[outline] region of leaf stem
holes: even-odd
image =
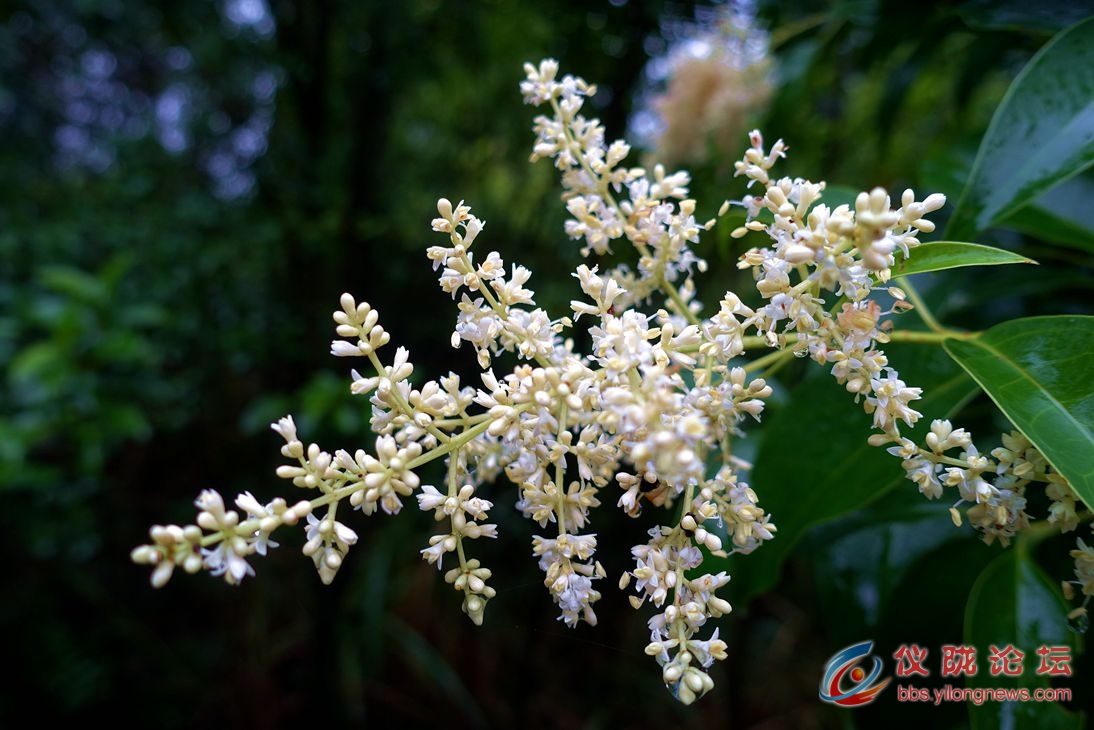
[[[901,278],[900,283],[900,288],[905,292],[912,303],[923,322],[934,332],[943,332],[947,330],[936,319],[930,309],[920,295],[915,287],[908,278]]]
[[[766,354],[758,358],[747,363],[744,367],[745,372],[754,372],[772,365],[772,371],[778,366],[789,358],[793,356],[793,350],[789,349],[780,349]],[[766,372],[765,377],[774,373],[772,372]]]
[[[967,332],[942,328],[938,331],[933,332],[905,330],[889,333],[890,341],[914,344],[941,344],[944,340],[952,338],[966,340],[978,337],[980,332]]]

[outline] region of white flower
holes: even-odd
[[[866,402],[867,413],[874,412],[874,427],[887,432],[895,420],[901,420],[911,427],[922,414],[907,406],[909,402],[920,398],[921,388],[907,387],[894,370],[889,369],[886,378],[871,380],[872,396],[867,397]]]
[[[356,532],[339,522],[326,517],[321,520],[309,512],[307,516],[307,526],[306,537],[308,541],[319,540],[332,543],[340,548],[343,552],[356,543],[358,539]]]
[[[442,566],[442,558],[445,553],[455,551],[457,544],[457,538],[450,534],[441,534],[430,537],[429,541],[430,547],[420,550],[423,557],[429,564],[436,564],[439,571]]]
[[[271,428],[284,438],[287,443],[298,441],[297,436],[296,426],[291,415],[279,419],[276,423],[272,424]]]
[[[437,509],[443,505],[446,500],[446,495],[441,494],[436,488],[431,485],[423,485],[417,498],[421,510],[426,511],[433,509]],[[443,508],[438,510],[438,519],[444,514]]]
[[[205,566],[214,577],[223,575],[226,581],[231,584],[239,584],[243,578],[249,575],[253,576],[255,572],[245,559],[248,552],[247,543],[241,539],[225,539],[214,548],[202,548],[201,552]]]
[[[334,340],[331,344],[331,354],[340,357],[357,357],[363,354],[358,345],[342,340]]]
[[[248,539],[253,551],[260,555],[265,556],[269,548],[276,548],[280,544],[270,539],[270,531],[280,524],[277,508],[284,510],[285,506],[284,500],[278,499],[267,505],[263,505],[249,492],[245,492],[237,496],[235,502],[238,507],[246,512],[250,518],[260,520],[259,529],[255,530]]]

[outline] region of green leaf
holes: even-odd
[[[13,358],[9,364],[8,376],[11,382],[16,385],[23,384],[34,380],[55,379],[58,373],[63,372],[66,367],[64,352],[55,343],[47,341],[29,345],[22,350]]]
[[[1039,0],[1033,3],[1026,0],[968,0],[955,11],[970,27],[988,30],[1010,30],[1049,33],[1058,31],[1073,23],[1080,21],[1090,14],[1089,7],[1071,0]]]
[[[1014,215],[1004,220],[1007,227],[1037,239],[1050,243],[1094,252],[1094,231],[1061,216],[1055,212],[1039,205],[1031,205],[1021,209]]]
[[[969,273],[959,269],[932,273],[917,285],[921,295],[925,296],[931,310],[940,321],[965,322],[982,322],[981,327],[987,327],[1001,320],[998,312],[1015,312],[1015,316],[1036,316],[1061,314],[1060,301],[1094,302],[1094,277],[1079,267],[1039,266],[1034,269],[1030,267],[998,267],[988,276],[977,277],[975,286],[969,286]]]
[[[867,444],[871,421],[855,398],[826,373],[817,373],[792,390],[787,405],[764,420],[764,440],[759,448],[749,482],[759,496],[759,506],[769,513],[778,529],[776,537],[748,555],[734,557],[731,568],[733,576],[732,599],[741,604],[776,585],[782,565],[809,527],[863,507],[905,480],[899,460],[880,448]],[[943,417],[977,391],[970,381],[937,347],[891,345],[886,349],[892,364],[898,368],[907,383],[925,388],[922,399],[914,404],[924,415],[911,437],[927,428],[932,417]]]
[[[1061,32],[1045,45],[1016,77],[996,112],[983,139],[969,180],[949,224],[947,238],[968,240],[990,227],[1010,212],[1036,198],[1048,187],[1064,181],[1094,163],[1094,17],[1090,17]]]
[[[1032,203],[1017,210],[1003,219],[1000,224],[1042,241],[1094,253],[1094,227],[1087,212],[1088,202],[1094,198],[1094,175],[1087,173],[1072,178],[1048,191]]]
[[[142,409],[134,404],[124,403],[106,403],[100,406],[96,417],[97,423],[90,429],[98,437],[106,437],[145,440],[152,435],[152,425]]]
[[[911,250],[911,256],[893,267],[891,276],[896,277],[968,266],[1011,264],[1021,263],[1036,264],[1033,260],[1006,250],[980,244],[952,241],[940,241],[923,244]]]
[[[66,296],[78,302],[92,306],[105,306],[109,301],[110,293],[106,286],[94,275],[71,266],[61,265],[43,266],[38,275],[43,284],[53,291]]]
[[[916,571],[919,564],[926,563],[928,573],[939,555],[959,549],[957,543],[971,543],[979,548],[987,548],[971,538],[973,530],[968,524],[955,529],[948,512],[949,502],[925,499],[909,481],[867,507],[842,518],[830,521],[812,530],[802,544],[812,558],[811,563],[819,600],[832,620],[826,621],[826,631],[839,639],[839,643],[850,643],[857,634],[878,628],[884,615],[894,607],[894,596]],[[932,590],[912,610],[921,614],[925,600],[944,597],[962,607],[977,570],[966,580],[959,570],[947,570],[945,575],[936,575]]]
[[[1031,560],[1025,550],[1017,548],[1003,553],[982,572],[971,592],[965,615],[965,643],[976,648],[978,674],[966,678],[969,687],[1016,689],[1027,688],[1031,695],[1035,689],[1050,686],[1048,674],[1037,674],[1041,659],[1036,652],[1043,647],[1069,647],[1073,672],[1077,640],[1067,627],[1067,606],[1054,582]],[[1036,728],[1040,730],[1059,730],[1082,727],[1082,717],[1067,711],[1056,702],[987,701],[980,705],[968,704],[972,728]],[[1023,654],[1021,675],[992,675],[990,658],[992,645],[1003,651],[1010,645]]]
[[[950,338],[943,343],[946,350],[987,393],[1011,423],[1036,445],[1050,463],[1065,476],[1088,507],[1094,506],[1094,356],[1094,316],[1049,316],[1017,319],[1000,324],[969,340]]]

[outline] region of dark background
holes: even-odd
[[[820,705],[815,689],[824,663],[838,649],[840,616],[820,612],[808,560],[791,561],[778,587],[720,623],[732,657],[714,670],[716,689],[690,709],[677,705],[661,685],[656,664],[643,654],[645,623],[612,584],[628,562],[625,548],[607,552],[600,627],[568,630],[560,624],[530,554],[531,526],[519,519],[501,483],[494,499],[503,537],[479,548],[498,591],[482,628],[471,626],[439,575],[418,558],[432,521],[419,511],[349,522],[362,536],[332,587],[323,587],[291,531],[269,558],[252,560],[259,576],[233,588],[213,578],[179,575],[158,592],[128,556],[153,523],[192,521],[198,491],[296,497],[275,475],[280,441],[267,424],[293,412],[303,437],[328,449],[369,447],[367,406],[348,395],[348,366],[329,355],[333,311],[343,290],[369,301],[424,376],[474,372],[473,352],[447,345],[456,309],[438,287],[424,254],[437,198],[466,199],[489,224],[479,243],[531,268],[540,303],[556,314],[566,309],[579,247],[565,238],[555,173],[549,164],[528,165],[533,111],[520,102],[521,64],[548,56],[602,88],[591,107],[613,138],[623,135],[650,55],[663,49],[665,20],[695,18],[693,4],[634,0],[614,2],[221,0],[217,2],[76,1],[0,2],[0,545],[7,560],[0,581],[1,654],[9,671],[0,693],[0,727],[27,711],[39,721],[96,718],[140,727],[276,727],[334,721],[387,726],[618,728],[677,727],[811,728],[849,723],[850,714]],[[926,186],[960,176],[1013,74],[1067,17],[1014,25],[1004,4],[876,2],[758,4],[759,23],[772,31],[778,74],[772,106],[754,115],[769,139],[787,138],[795,174],[860,188]],[[693,163],[701,214],[742,192],[727,158]],[[722,231],[711,251],[708,300],[739,282],[734,245]],[[646,530],[605,509],[597,526],[602,545],[634,545]],[[1002,297],[996,305],[1016,314],[1060,310],[1034,290]],[[975,326],[982,309],[953,301],[948,311]],[[962,726],[961,708],[938,708],[932,720]]]

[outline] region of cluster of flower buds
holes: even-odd
[[[291,416],[274,423],[288,461],[277,473],[310,496],[290,509],[282,498],[263,506],[248,493],[236,499],[244,519],[212,491],[201,493],[196,525],[152,528],[152,543],[134,549],[133,560],[153,566],[152,584],[164,585],[177,564],[189,573],[205,569],[235,584],[253,571],[246,558],[274,546],[269,534],[307,518],[304,551],[326,583],[333,579],[358,535],[338,519],[343,502],[363,513],[396,514],[409,496],[444,525],[419,553],[439,570],[463,599],[462,610],[478,625],[495,590],[487,584],[492,572],[467,554],[471,540],[498,537],[498,525],[487,521],[494,503],[480,495],[504,473],[519,511],[539,527],[530,548],[565,625],[596,624],[597,581],[607,574],[595,555],[603,547],[592,530],[593,510],[607,500],[634,518],[647,506],[668,515],[643,544],[628,546],[635,565],[619,579],[636,609],[651,604],[649,655],[658,660],[666,686],[681,702],[690,703],[712,688],[709,666],[727,656],[728,646],[708,624],[732,610],[723,593],[730,579],[720,559],[731,553],[748,554],[776,536],[776,527],[744,477],[749,465],[734,453],[749,421],[760,421],[773,388],[754,374],[765,363],[743,357],[749,349],[780,348],[778,355],[806,355],[828,368],[873,418],[874,442],[901,457],[910,478],[930,497],[956,486],[970,522],[1003,543],[1026,524],[1022,492],[1031,481],[1048,481],[1053,521],[1065,530],[1076,527],[1075,495],[1028,442],[1012,433],[989,459],[979,455],[966,432],[936,421],[923,449],[899,433],[921,417],[911,406],[921,391],[904,383],[878,346],[889,338],[885,316],[907,309],[900,289],[886,286],[897,253],[905,257],[931,225],[924,217],[945,202],[939,194],[918,202],[909,190],[896,211],[879,188],[832,210],[819,200],[825,184],[770,176],[771,167],[787,152],[781,141],[765,151],[759,131],[736,170],[764,191],[743,201],[750,218],[734,236],[763,231],[771,244],[747,251],[740,264],[754,273],[760,304],[750,306],[728,291],[711,317],[701,318],[692,275],[706,267],[691,247],[716,221],[697,222],[686,173],[622,166],[629,148],[622,142],[605,143],[602,126],[580,112],[594,87],[572,76],[558,77],[558,64],[526,65],[523,98],[552,112],[536,118],[533,159],[550,158],[562,173],[568,232],[590,257],[624,244],[634,249],[638,264],[605,271],[583,263],[574,273],[581,293],[565,316],[553,317],[536,305],[527,268],[507,269],[498,251],[473,251],[486,225],[466,205],[439,199],[432,229],[448,239],[427,249],[442,290],[459,303],[451,345],[471,344],[482,370],[478,385],[464,385],[455,373],[424,382],[401,346],[386,363],[380,356],[390,339],[373,307],[342,294],[331,353],[369,361],[365,374],[352,370],[350,392],[370,399],[374,449],[329,453],[299,440]],[[1077,573],[1084,594],[1094,593],[1094,555],[1080,542]],[[444,484],[421,484],[419,469],[439,458],[446,464]],[[880,290],[894,296],[894,307],[884,312],[871,295]],[[585,339],[567,335],[579,322],[586,325]],[[574,341],[589,341],[586,352],[576,351]]]
[[[847,204],[831,209],[819,200],[825,184],[796,178],[771,178],[770,171],[787,150],[781,139],[766,150],[760,132],[751,133],[752,146],[735,166],[736,172],[764,190],[745,199],[749,220],[732,234],[739,238],[756,231],[766,234],[772,244],[751,249],[742,257],[740,267],[753,269],[758,291],[768,303],[754,312],[735,302],[723,341],[740,347],[741,336],[732,329],[741,315],[769,340],[831,367],[831,373],[873,417],[874,434],[869,441],[901,459],[906,475],[928,499],[941,498],[945,487],[956,488],[958,498],[949,511],[957,527],[967,518],[989,544],[997,541],[1005,547],[1032,519],[1026,511],[1026,489],[1039,482],[1052,504],[1046,519],[1062,532],[1075,531],[1080,521],[1076,506],[1082,504],[1068,482],[1018,430],[1001,436],[1002,444],[985,455],[979,452],[969,433],[945,420],[933,420],[922,447],[901,434],[900,425],[913,426],[921,416],[910,404],[921,397],[921,388],[907,386],[879,346],[891,340],[892,320],[882,318],[912,309],[902,288],[887,285],[897,254],[906,259],[919,244],[918,233],[932,233],[935,225],[924,217],[945,205],[945,196],[935,193],[918,202],[912,189],[901,194],[901,207],[893,211],[889,195],[880,187],[857,195],[853,211]],[[1076,580],[1068,585],[1079,585],[1085,597],[1081,614],[1094,594],[1094,586],[1089,579],[1094,552],[1081,541],[1074,552]],[[843,300],[840,312],[833,317],[826,308],[832,299]],[[877,294],[889,297],[893,305],[883,312]]]
[[[268,538],[281,525],[293,525],[306,516],[310,518],[312,505],[304,500],[291,508],[279,497],[263,507],[248,491],[239,495],[234,503],[248,516],[241,523],[238,511],[226,509],[222,496],[214,490],[203,490],[195,502],[199,510],[195,525],[156,525],[149,530],[152,543],[135,548],[131,555],[133,562],[154,566],[151,581],[153,586],[161,587],[168,582],[178,565],[186,572],[193,574],[205,569],[215,576],[222,576],[229,584],[238,584],[245,576],[254,575],[254,570],[246,558],[254,553],[264,557],[268,549],[279,545]]]
[[[748,131],[750,120],[766,110],[775,89],[768,34],[757,21],[754,2],[734,2],[695,7],[695,20],[673,19],[663,24],[666,49],[647,63],[640,88],[636,91],[635,110],[630,120],[628,136],[648,151],[648,155],[665,163],[684,164],[730,159],[738,153],[741,137]]]

